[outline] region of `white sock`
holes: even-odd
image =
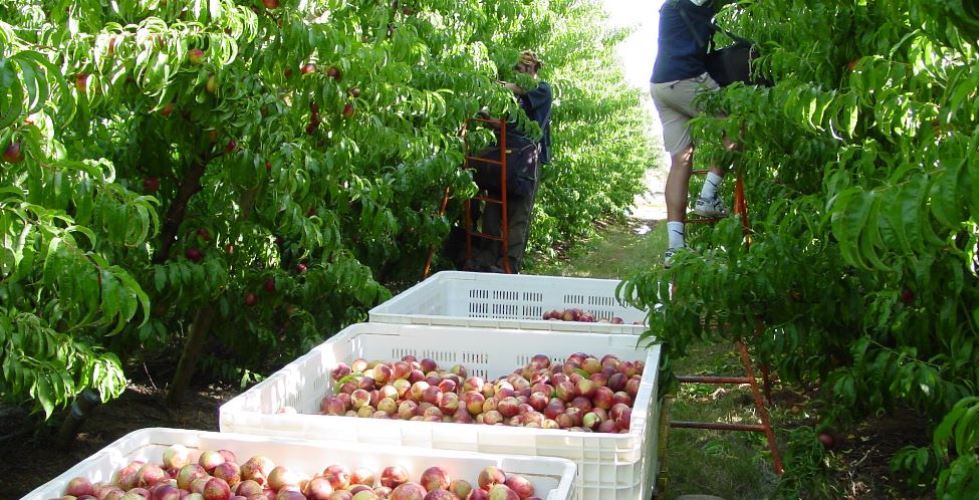
[[[667,221],[668,243],[668,249],[675,249],[685,247],[684,238],[684,222]]]
[[[718,188],[723,178],[712,171],[707,174],[700,197],[707,200],[712,199],[716,196]]]

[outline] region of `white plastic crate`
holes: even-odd
[[[194,451],[225,449],[233,451],[242,462],[255,455],[265,455],[275,463],[311,476],[329,465],[339,463],[352,468],[365,467],[375,470],[379,474],[384,467],[398,465],[405,467],[413,481],[417,481],[426,468],[437,465],[445,469],[451,477],[464,479],[474,484],[480,471],[486,466],[496,466],[505,471],[522,475],[533,483],[537,495],[548,500],[561,500],[573,498],[574,464],[567,460],[498,456],[437,450],[371,446],[346,442],[324,441],[315,442],[235,434],[161,428],[148,428],[130,433],[79,463],[64,473],[39,487],[23,498],[33,500],[45,500],[61,497],[65,487],[71,478],[78,476],[86,477],[94,483],[111,481],[115,472],[134,460],[161,463],[164,449],[173,444],[181,444]],[[192,454],[195,461],[198,455]]]
[[[626,334],[639,335],[646,331],[646,313],[639,309],[624,305],[616,299],[615,291],[620,280],[444,271],[437,273],[371,310],[370,322],[543,330]],[[546,311],[579,308],[591,313],[596,319],[610,319],[617,316],[624,320],[623,324],[573,322],[541,319]]]
[[[359,442],[514,455],[567,458],[577,465],[576,487],[578,498],[608,500],[649,498],[655,481],[658,422],[657,377],[660,348],[656,345],[647,350],[637,347],[637,336],[616,335],[367,323],[351,326],[220,408],[221,431],[294,436],[313,439],[325,436]],[[463,364],[471,374],[491,379],[511,373],[515,368],[525,365],[534,354],[541,353],[562,360],[578,350],[597,355],[614,354],[625,360],[645,360],[645,368],[633,410],[629,434],[606,434],[471,424],[439,423],[318,415],[320,402],[330,389],[329,372],[340,362],[350,363],[357,358],[372,360],[397,360],[406,355],[432,359],[444,366]],[[275,414],[282,406],[293,406],[300,414]]]

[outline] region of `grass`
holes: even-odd
[[[671,429],[666,437],[667,451],[660,463],[665,466],[666,487],[660,494],[660,498],[672,499],[685,494],[708,494],[730,499],[766,498],[772,495],[776,480],[763,434],[757,433],[709,431],[705,430]],[[622,278],[660,264],[666,245],[666,235],[661,226],[626,220],[600,226],[599,236],[586,241],[576,242],[568,254],[552,260],[538,256],[528,264],[527,273],[534,274],[606,278]],[[746,387],[684,384],[674,398],[668,415],[673,420],[720,421],[758,423],[750,390]],[[743,370],[734,347],[729,345],[699,345],[690,350],[687,356],[674,362],[678,374],[708,374],[743,375]],[[774,408],[773,417],[777,423],[784,411]]]
[[[666,234],[655,225],[628,220],[622,220],[609,223],[600,223],[599,235],[589,240],[575,242],[569,253],[549,260],[539,255],[532,256],[528,263],[527,274],[605,278],[623,278],[658,264],[661,260],[666,247]]]

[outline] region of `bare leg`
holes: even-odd
[[[666,181],[665,194],[667,209],[667,220],[671,222],[684,222],[688,203],[689,182],[691,174],[693,146],[691,145],[671,157],[671,167]]]

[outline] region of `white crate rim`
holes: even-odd
[[[125,445],[144,439],[142,446],[167,446],[175,444],[173,439],[153,438],[161,433],[169,437],[182,435],[188,437],[192,436],[229,442],[266,443],[289,446],[315,447],[354,454],[390,454],[392,447],[346,441],[314,440],[302,440],[284,437],[271,437],[258,435],[165,428],[142,428],[124,435],[54,478],[39,486],[26,495],[22,499],[40,500],[59,497],[70,479],[77,476],[84,476],[100,461],[114,455],[125,455],[134,451],[124,449]],[[536,474],[553,478],[558,482],[557,487],[547,492],[547,500],[572,499],[576,466],[572,461],[560,458],[515,456],[408,447],[393,447],[405,455],[428,460],[479,460],[491,464],[508,464],[512,472],[519,474]],[[560,471],[557,475],[537,471],[548,468]]]
[[[526,275],[506,275],[457,271],[441,271],[418,283],[369,311],[370,322],[409,324],[505,328],[575,332],[611,333],[640,335],[647,331],[645,313],[637,308],[623,304],[621,300],[615,299],[620,314],[630,315],[635,318],[642,314],[643,324],[623,324],[572,322],[531,318],[504,318],[463,316],[456,314],[433,314],[418,311],[412,301],[424,301],[431,307],[432,297],[439,295],[439,288],[454,283],[479,283],[488,288],[504,282],[510,287],[542,286],[559,286],[567,292],[578,287],[602,288],[607,296],[611,289],[613,295],[621,280],[612,279]],[[560,307],[552,302],[552,308]]]

